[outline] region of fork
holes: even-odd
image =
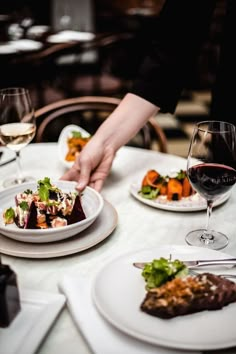
[[[225,278],[232,278],[236,279],[236,274],[216,274],[219,276]],[[202,273],[199,273],[191,269],[189,269],[189,274],[195,276],[200,274]]]

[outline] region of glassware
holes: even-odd
[[[3,186],[7,187],[11,186],[32,180],[32,177],[23,177],[22,175],[20,159],[20,150],[31,142],[35,135],[36,129],[36,123],[34,114],[34,110],[32,107],[31,101],[28,90],[21,88],[8,88],[0,90],[0,141],[11,150],[15,151],[17,166],[17,177],[12,178],[8,178],[3,182]]]
[[[236,127],[230,123],[219,121],[204,121],[196,124],[191,140],[188,156],[187,165],[187,172],[189,180],[192,186],[207,202],[207,220],[205,229],[200,229],[189,232],[186,237],[186,242],[190,245],[201,246],[216,250],[226,247],[228,243],[228,238],[225,234],[209,229],[209,222],[212,211],[213,204],[216,199],[225,194],[230,192],[236,181]]]

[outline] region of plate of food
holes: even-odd
[[[70,168],[73,164],[75,160],[76,154],[77,153],[79,153],[89,140],[91,136],[88,132],[79,126],[71,124],[67,126],[62,130],[58,140],[58,148],[59,158],[61,162],[62,162],[64,166]]]
[[[152,207],[169,211],[184,212],[189,212],[205,210],[207,206],[206,200],[193,190],[187,177],[186,171],[181,169],[177,171],[172,171],[168,174],[162,174],[154,169],[147,171],[139,183],[132,183],[130,187],[130,192],[132,196],[141,202]],[[228,200],[230,193],[227,193],[219,198],[214,202],[213,207],[219,206]]]
[[[216,272],[228,271],[228,266],[201,267],[201,273],[196,276],[185,274],[182,264],[187,260],[232,258],[231,256],[221,252],[205,248],[174,245],[166,245],[158,248],[146,249],[124,254],[103,265],[97,273],[92,286],[92,296],[96,307],[101,315],[111,324],[126,334],[148,343],[164,346],[175,349],[188,350],[212,350],[228,348],[236,345],[235,331],[234,327],[236,312],[236,284],[231,280],[217,276]],[[161,276],[168,272],[167,282],[147,290],[147,282],[141,270],[134,267],[133,263],[139,261],[153,262],[153,260],[161,262],[164,267],[161,271]],[[170,260],[170,254],[172,263],[170,268],[166,268],[165,262]],[[167,269],[171,269],[172,275],[177,275],[171,277]]]
[[[102,210],[104,203],[102,196],[92,188],[88,187],[80,194],[75,190],[76,182],[64,181],[52,181],[47,177],[37,182],[26,183],[9,188],[0,192],[0,198],[1,202],[0,209],[0,233],[3,235],[18,241],[34,243],[42,243],[60,241],[78,234],[90,226],[96,219]]]

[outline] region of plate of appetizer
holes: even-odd
[[[76,182],[62,181],[55,181],[51,182],[49,178],[45,178],[36,182],[26,183],[9,188],[0,192],[0,198],[1,202],[0,211],[0,233],[3,235],[18,241],[34,243],[54,242],[68,238],[78,234],[90,226],[96,219],[102,210],[104,203],[102,196],[92,188],[88,187],[80,194],[75,190]]]
[[[58,140],[58,148],[59,158],[61,162],[62,162],[64,166],[70,168],[73,164],[75,160],[76,153],[79,153],[89,140],[91,136],[88,132],[79,126],[71,124],[67,126],[62,130]]]
[[[168,245],[153,249],[144,249],[124,254],[103,265],[97,273],[92,286],[92,296],[96,307],[101,315],[111,324],[126,334],[148,343],[165,346],[173,349],[192,350],[212,350],[228,348],[236,345],[236,340],[234,327],[236,312],[236,284],[232,280],[215,275],[223,271],[228,272],[228,266],[201,267],[201,272],[196,276],[190,275],[184,261],[188,260],[232,258],[231,256],[221,252],[204,248],[174,245]],[[138,261],[148,262],[147,268],[142,270],[134,267],[133,263]],[[153,269],[160,272],[154,278]],[[234,272],[232,267],[230,273]]]
[[[135,198],[141,202],[152,207],[169,211],[184,212],[189,212],[205,210],[207,207],[206,200],[193,190],[187,177],[186,171],[181,169],[177,171],[173,171],[166,175],[164,175],[154,169],[146,172],[142,179],[139,183],[132,183],[130,187],[130,194]],[[219,206],[228,200],[230,193],[227,193],[215,201],[213,207]]]

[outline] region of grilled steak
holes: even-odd
[[[182,278],[176,278],[157,288],[152,289],[148,291],[144,300],[141,305],[141,310],[148,313],[148,314],[162,318],[172,318],[180,315],[184,315],[205,310],[215,310],[220,309],[232,302],[236,301],[236,283],[222,277],[208,273],[204,273],[193,277],[189,276]]]

